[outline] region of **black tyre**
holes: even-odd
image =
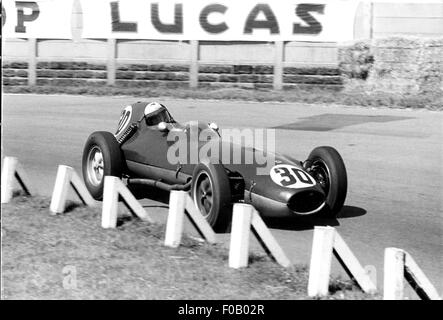
[[[83,151],[82,166],[82,171],[85,185],[95,200],[102,200],[103,196],[104,178],[106,176],[115,176],[121,179],[122,173],[122,160],[121,151],[118,143],[113,134],[109,132],[99,131],[91,134],[87,140]]]
[[[214,164],[207,162],[209,163],[199,163],[195,168],[193,174],[191,190],[191,195],[197,207],[212,227],[217,232],[225,232],[228,228],[232,218],[232,203],[229,179],[222,165],[220,164]]]
[[[314,149],[310,154],[305,164],[305,168],[314,178],[324,191],[326,195],[326,205],[320,213],[328,217],[335,218],[342,208],[347,194],[347,175],[345,166],[342,158],[338,152],[334,148],[327,146],[322,146]]]

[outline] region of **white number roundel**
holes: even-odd
[[[121,114],[118,124],[118,126],[115,136],[117,136],[126,129],[130,121],[132,112],[132,106],[128,106],[126,107],[125,107]]]
[[[284,187],[291,188],[302,188],[311,187],[316,184],[314,178],[304,171],[292,165],[281,164],[273,167],[270,172],[270,176],[273,181],[277,184]]]

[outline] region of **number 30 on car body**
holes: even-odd
[[[272,168],[270,172],[271,179],[277,184],[284,187],[291,188],[300,188],[311,187],[316,184],[315,180],[309,174],[302,170],[292,165],[280,164],[282,165],[277,165]]]

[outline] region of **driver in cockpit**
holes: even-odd
[[[146,106],[144,112],[147,126],[156,126],[160,123],[162,122],[169,123],[173,123],[175,122],[165,106],[157,102],[151,102]]]

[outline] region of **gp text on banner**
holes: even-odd
[[[71,19],[73,4],[73,0],[44,0],[24,1],[2,0],[2,35],[6,38],[49,38],[72,39],[71,23]]]

